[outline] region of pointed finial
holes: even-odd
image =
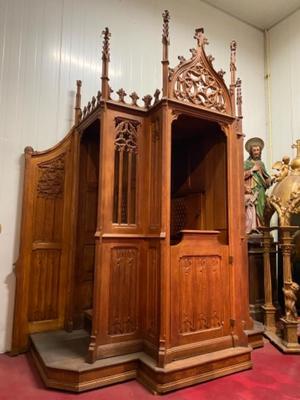
[[[231,84],[233,84],[234,86],[235,82],[236,62],[236,48],[237,46],[236,41],[233,40],[230,45],[231,54],[230,61],[231,80]]]
[[[165,10],[163,14],[162,13],[163,19],[163,25],[162,42],[163,46],[162,47],[162,80],[163,96],[167,97],[168,95],[168,67],[169,63],[168,54],[168,47],[170,43],[169,36],[169,24],[170,16],[168,10]]]
[[[104,61],[110,61],[110,55],[109,50],[110,52],[109,45],[109,40],[111,36],[111,33],[110,33],[108,28],[106,26],[105,30],[102,31],[103,39],[102,59]]]
[[[163,30],[162,39],[162,43],[168,45],[170,44],[169,35],[169,23],[170,17],[168,9],[167,11],[166,9],[162,15],[163,17]]]
[[[82,113],[81,110],[81,88],[82,84],[81,80],[77,80],[76,83],[76,90],[75,109],[75,125],[77,125],[80,121]]]
[[[109,64],[110,58],[109,37],[110,39],[111,35],[108,28],[107,27],[102,31],[103,39],[102,60],[102,77],[101,75],[102,85],[101,90],[103,98],[105,101],[109,99],[109,87],[108,83],[109,79],[108,75]]]
[[[241,83],[242,83],[240,78],[238,78],[236,82],[237,94],[237,102],[236,100],[237,108],[237,116],[240,118],[242,118],[242,100]]]
[[[202,47],[207,44],[208,44],[208,41],[204,34],[204,29],[202,28],[197,28],[199,29],[195,29],[195,32],[194,37],[197,41],[198,47]]]

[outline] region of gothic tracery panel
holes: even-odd
[[[213,110],[224,113],[226,112],[225,103],[225,99],[222,87],[217,80],[200,59],[196,64],[192,65],[187,69],[183,69],[177,76],[173,84],[173,94],[175,98],[181,101],[188,102]]]
[[[115,120],[116,127],[115,146],[114,181],[114,194],[113,217],[113,223],[129,225],[136,223],[136,197],[137,165],[137,155],[138,151],[137,134],[138,121],[117,117]]]

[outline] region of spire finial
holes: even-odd
[[[108,28],[107,27],[102,31],[103,39],[103,43],[102,56],[102,60],[105,61],[110,61],[110,55],[109,50],[110,52],[109,44],[110,44],[109,42],[111,35]]]
[[[111,36],[111,33],[110,33],[108,28],[106,27],[102,32],[103,38],[102,59],[102,89],[101,87],[102,96],[104,100],[108,100],[109,98],[109,87],[108,83],[109,79],[108,74],[108,67],[110,59],[110,55],[109,40]]]
[[[81,80],[77,80],[76,83],[76,90],[75,109],[75,125],[79,125],[78,124],[80,121],[82,115],[81,106],[81,88],[82,84]]]
[[[169,35],[169,23],[170,17],[168,9],[167,11],[166,9],[162,15],[163,17],[163,27],[162,42],[163,44],[168,45],[170,44]]]
[[[197,41],[198,47],[202,47],[207,44],[209,43],[207,39],[204,34],[204,29],[202,28],[198,28],[194,30],[196,31],[195,32],[194,37]]]
[[[162,15],[163,17],[163,25],[162,42],[163,46],[162,63],[162,80],[163,96],[167,97],[168,95],[168,68],[169,64],[168,55],[168,47],[170,43],[169,36],[169,22],[170,18],[169,11],[167,10],[166,9]]]
[[[236,69],[236,41],[233,40],[230,45],[231,54],[230,61],[231,80],[231,84],[233,84],[234,86],[236,79],[235,75]]]
[[[242,118],[242,98],[241,83],[242,83],[240,78],[238,78],[236,82],[237,94],[237,114],[238,118]]]

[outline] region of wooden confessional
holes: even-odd
[[[75,124],[65,138],[50,150],[38,152],[29,147],[24,150],[26,158],[20,253],[16,268],[17,284],[12,353],[18,353],[27,349],[29,344],[45,383],[51,387],[80,391],[130,379],[135,377],[153,391],[161,393],[251,367],[251,353],[245,331],[252,327],[248,314],[247,259],[244,223],[243,184],[243,146],[240,80],[236,80],[235,41],[231,45],[231,83],[228,91],[223,79],[224,71],[215,72],[212,63],[213,57],[205,55],[204,47],[207,42],[202,28],[195,31],[196,46],[189,61],[179,56],[180,64],[174,69],[169,68],[168,55],[169,38],[168,31],[169,15],[167,11],[163,14],[163,59],[162,63],[163,91],[143,97],[144,106],[139,106],[137,93],[130,94],[131,102],[127,102],[124,89],[117,90],[118,100],[113,100],[109,83],[109,30],[105,28],[102,57],[102,89],[82,110],[81,105],[81,81],[77,82]]]

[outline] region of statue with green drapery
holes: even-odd
[[[264,146],[263,140],[257,137],[255,137],[248,140],[245,145],[245,149],[249,154],[249,158],[244,161],[244,172],[245,194],[246,231],[247,235],[254,232],[258,233],[261,226],[264,226],[264,215],[266,200],[265,190],[271,186],[272,180],[270,176],[267,172],[264,164],[261,158],[262,151]]]

